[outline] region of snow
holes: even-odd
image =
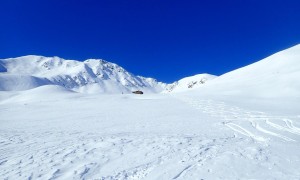
[[[19,85],[15,83],[15,88],[13,83],[8,87],[0,89],[1,90],[25,90],[38,87],[47,84],[59,85],[71,90],[83,93],[104,93],[113,94],[130,93],[135,90],[141,90],[150,93],[154,93],[163,91],[166,85],[151,78],[145,78],[140,76],[136,76],[117,65],[100,59],[89,59],[82,62],[74,60],[67,60],[57,57],[47,57],[30,55],[14,58],[4,59],[0,60],[0,72],[11,75],[20,75],[18,78],[18,82],[22,82],[23,89]],[[1,76],[0,82],[2,85],[2,81],[10,82],[12,78]],[[37,83],[35,79],[42,79],[48,83]],[[32,76],[31,80],[28,76]]]
[[[163,92],[181,92],[190,90],[201,87],[208,81],[215,79],[217,76],[209,74],[198,74],[196,75],[184,78],[171,84],[167,85],[166,90]]]
[[[58,85],[50,84],[23,91],[0,91],[0,176],[4,179],[300,179],[300,153],[300,113],[299,80],[299,46],[295,46],[248,66],[215,78],[198,87],[179,92],[137,95],[131,94],[92,94],[78,93]],[[148,79],[148,83],[156,83],[155,80]],[[93,65],[88,65],[92,70],[97,62]],[[10,71],[10,66],[3,66]],[[17,72],[3,73],[12,74]]]
[[[49,84],[51,84],[51,82],[46,79],[42,78],[38,78],[33,76],[26,75],[12,74],[0,74],[0,91],[19,91],[26,90],[41,86]]]
[[[213,91],[218,94],[229,95],[239,95],[255,97],[300,97],[300,68],[299,64],[300,56],[300,45],[298,45],[293,47],[275,54],[255,63],[239,69],[233,71],[225,74],[211,81],[201,90],[203,94],[205,90],[209,93]]]

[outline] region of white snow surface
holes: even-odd
[[[192,76],[184,78],[171,84],[167,85],[166,90],[163,92],[182,92],[198,88],[203,86],[208,81],[215,79],[217,76],[204,73],[206,74],[199,74]]]
[[[185,179],[300,179],[300,113],[299,80],[299,45],[290,49],[280,52],[261,61],[216,78],[195,89],[176,93],[148,94],[141,95],[127,94],[87,94],[77,93],[57,85],[44,85],[33,89],[22,91],[0,91],[0,179]]]
[[[135,90],[140,90],[151,93],[161,92],[167,84],[159,82],[152,78],[146,78],[139,76],[135,76],[116,64],[99,59],[89,59],[82,62],[74,60],[67,60],[57,57],[47,57],[30,55],[14,58],[4,59],[0,59],[0,74],[1,72],[0,83],[1,83],[13,80],[16,83],[11,83],[4,87],[0,86],[0,90],[27,90],[47,84],[59,85],[71,90],[84,93],[109,93],[114,94],[129,93]],[[16,79],[13,79],[14,76],[7,76],[1,74],[15,75]],[[20,86],[17,82],[22,82]],[[43,83],[40,81],[46,81]]]
[[[209,93],[213,91],[218,94],[229,95],[243,95],[259,97],[300,97],[300,44],[293,47],[277,53],[262,60],[242,68],[233,71],[216,78],[201,89],[203,94],[205,90]]]
[[[19,91],[26,90],[38,87],[44,85],[50,84],[52,83],[48,80],[44,78],[40,78],[28,75],[9,74],[0,74],[0,90],[5,91]]]

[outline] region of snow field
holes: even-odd
[[[299,147],[299,117],[293,114],[274,115],[270,112],[259,112],[254,109],[262,109],[257,106],[247,109],[235,106],[228,101],[189,94],[163,95],[85,95],[71,92],[55,86],[44,86],[32,90],[2,95],[2,99],[0,103],[0,138],[0,176],[9,179],[237,179],[241,177],[248,179],[296,179],[300,177],[298,169],[300,164]]]

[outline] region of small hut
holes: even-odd
[[[143,94],[143,91],[137,90],[139,91],[134,91],[131,93],[136,94]]]

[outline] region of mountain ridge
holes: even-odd
[[[2,72],[2,80],[3,78],[3,74],[18,75],[29,76],[28,79],[43,78],[47,79],[49,84],[59,85],[71,90],[79,92],[94,93],[128,93],[134,90],[142,90],[150,93],[154,93],[162,91],[166,85],[152,78],[148,78],[140,76],[136,76],[126,70],[117,64],[106,61],[102,59],[88,59],[84,61],[71,60],[67,60],[56,56],[50,57],[31,55],[17,57],[16,58],[0,59],[0,72]],[[0,89],[3,90],[27,90],[30,86],[25,86],[14,89],[13,85]]]

